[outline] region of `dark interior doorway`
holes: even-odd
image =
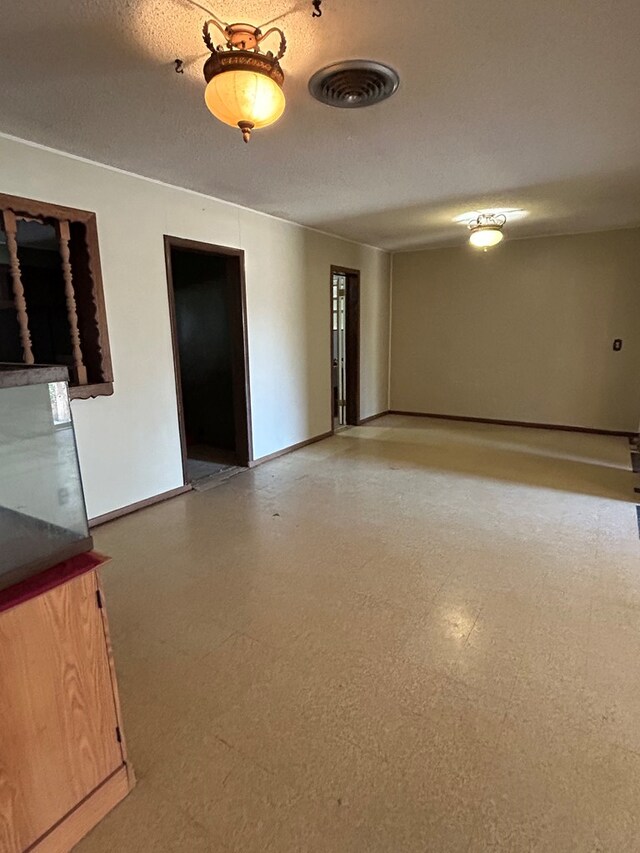
[[[333,431],[347,425],[358,425],[360,420],[360,271],[343,267],[331,266],[331,323],[332,427]]]
[[[226,466],[247,466],[251,460],[248,367],[246,336],[246,307],[244,277],[244,255],[242,251],[165,236],[165,246],[175,368],[185,483],[214,474]]]

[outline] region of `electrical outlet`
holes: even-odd
[[[613,344],[613,351],[619,351],[622,349],[622,345],[623,343],[622,339],[614,339]]]

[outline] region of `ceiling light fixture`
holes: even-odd
[[[244,23],[227,24],[213,16],[205,22],[203,29],[204,41],[211,53],[204,66],[204,76],[207,83],[205,91],[205,103],[212,114],[227,125],[239,127],[245,142],[249,142],[252,130],[268,126],[279,119],[285,109],[285,97],[282,89],[284,74],[279,63],[286,50],[286,41],[283,31],[273,26],[263,34],[259,27]],[[280,34],[280,45],[277,54],[260,52],[260,44],[273,33]],[[226,39],[225,44],[214,46],[209,25],[214,25]]]
[[[481,213],[467,224],[470,231],[469,241],[472,246],[485,250],[500,243],[504,237],[503,228],[506,222],[506,216],[503,214],[485,214]]]

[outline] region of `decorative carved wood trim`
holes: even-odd
[[[70,257],[70,232],[69,221],[61,220],[56,223],[56,228],[59,244],[61,259],[70,336],[72,345],[73,371],[76,385],[87,385],[87,372],[83,359],[74,288]]]
[[[2,213],[4,229],[6,237],[15,306],[19,328],[20,339],[23,352],[24,364],[34,364],[34,358],[32,350],[32,343],[28,323],[28,317],[26,301],[22,282],[20,264],[18,255],[17,232],[17,223],[15,214],[12,210],[4,209]]]
[[[95,213],[79,209],[67,207],[11,195],[0,193],[0,208],[13,210],[19,216],[24,216],[28,218],[49,218],[65,220],[72,222],[87,222],[95,218]]]
[[[69,395],[71,399],[87,399],[94,398],[98,396],[107,396],[112,395],[114,390],[112,381],[103,383],[97,383],[80,386],[80,385],[69,387]]]
[[[16,217],[43,220],[54,224],[58,232],[73,354],[71,397],[83,399],[113,393],[113,372],[110,351],[101,270],[96,217],[93,212],[0,193],[0,213],[15,223]],[[34,363],[30,335],[28,340],[29,346],[25,349],[26,336],[19,307],[16,302],[22,344],[26,363]],[[31,353],[31,360],[27,360],[27,351]],[[26,301],[23,311],[26,317]],[[16,272],[20,276],[19,264]],[[26,333],[30,333],[27,322]],[[22,298],[25,291],[21,288]],[[15,255],[17,260],[17,245]]]
[[[94,311],[94,320],[97,338],[97,350],[99,355],[103,382],[113,382],[113,374],[107,328],[106,307],[104,297],[96,218],[94,213],[90,218],[84,222],[86,230],[85,241],[89,264],[89,270],[93,283],[91,294]]]

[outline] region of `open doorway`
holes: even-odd
[[[355,425],[359,423],[360,374],[359,365],[360,343],[360,271],[343,267],[331,266],[331,322],[332,430],[334,431],[348,425]]]
[[[196,483],[224,475],[237,466],[247,466],[251,459],[249,393],[246,329],[246,311],[243,251],[165,236],[165,249],[179,418],[185,483]]]

